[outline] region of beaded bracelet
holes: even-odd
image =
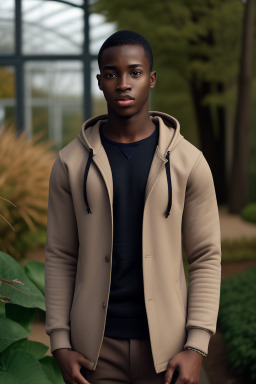
[[[194,351],[198,353],[204,357],[208,356],[207,355],[207,354],[195,348],[191,347],[186,347],[185,350],[190,350]]]

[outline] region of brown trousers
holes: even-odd
[[[92,384],[145,384],[164,384],[165,371],[157,374],[154,367],[151,347],[149,339],[117,339],[106,337],[104,337],[97,365],[94,371],[83,368],[81,368],[81,374]]]

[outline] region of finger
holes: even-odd
[[[184,384],[188,383],[188,379],[185,377],[181,375],[179,375],[178,380],[177,378],[176,384]]]
[[[86,358],[81,354],[79,357],[78,362],[83,366],[88,369],[91,369],[92,368],[91,364],[92,365],[91,361]]]
[[[183,384],[186,382],[180,377],[179,377],[176,382],[176,384]]]
[[[165,374],[164,383],[165,384],[171,384],[172,382],[172,378],[175,371],[175,367],[170,365],[169,366]]]
[[[84,367],[81,367],[80,372],[83,378],[87,380],[88,383],[90,384],[88,380],[88,369]]]
[[[71,381],[68,381],[68,384],[90,384],[83,375],[80,371],[81,367],[79,363],[75,364],[75,365],[73,373],[71,377]]]
[[[91,384],[90,382],[86,380],[80,372],[78,372],[80,373],[76,375],[75,382],[73,383],[78,384]]]
[[[171,384],[178,384],[179,376],[179,372],[176,368],[175,370],[172,377]]]
[[[81,379],[83,380],[80,380],[76,381],[76,384],[92,384],[90,382],[83,378]]]

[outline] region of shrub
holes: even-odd
[[[222,262],[228,262],[232,261],[245,260],[256,259],[256,238],[240,237],[242,238],[228,239],[223,239],[221,243],[222,253]]]
[[[27,139],[24,131],[20,136],[16,137],[16,131],[12,128],[8,128],[3,127],[0,131],[0,196],[7,200],[0,199],[0,210],[1,216],[11,223],[15,231],[10,231],[6,220],[0,220],[0,249],[5,252],[10,254],[16,259],[20,259],[26,255],[27,251],[37,245],[44,245],[46,238],[47,211],[49,178],[51,169],[53,162],[56,157],[56,153],[49,149],[52,142],[38,142],[43,133],[35,135],[32,139]],[[7,199],[11,200],[14,205],[10,205]]]
[[[240,214],[243,219],[245,220],[253,223],[256,224],[256,203],[251,203],[247,205],[242,209]]]
[[[33,261],[27,262],[23,270],[17,261],[7,254],[0,251],[0,328],[2,331],[0,335],[0,383],[14,383],[61,384],[65,384],[58,366],[53,356],[44,356],[49,347],[42,343],[29,340],[27,338],[31,331],[31,325],[34,319],[37,310],[45,311],[44,284],[44,274],[45,272],[44,263]]]
[[[236,372],[246,377],[247,383],[256,383],[256,307],[255,303],[256,293],[256,267],[249,269],[230,278],[222,280],[220,303],[220,308],[218,322],[224,337],[226,344],[230,362]]]

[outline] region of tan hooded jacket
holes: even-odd
[[[166,114],[158,112],[150,112],[151,118],[159,121],[159,141],[154,155],[146,185],[142,243],[143,277],[145,301],[154,365],[157,373],[166,370],[169,360],[186,346],[191,346],[207,353],[210,337],[215,333],[219,304],[221,272],[221,249],[219,215],[212,173],[203,153],[183,137],[180,133],[180,125],[176,119]],[[111,170],[107,155],[101,142],[99,131],[100,122],[107,119],[107,115],[102,115],[85,122],[79,135],[59,152],[51,171],[49,189],[45,273],[46,333],[50,335],[51,351],[60,348],[71,348],[81,353],[91,361],[90,368],[95,371],[104,334],[111,278],[113,230],[113,184]],[[182,242],[186,253],[189,264],[189,278],[187,291],[182,255]]]

